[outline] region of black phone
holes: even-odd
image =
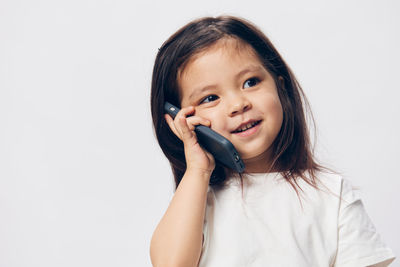
[[[213,155],[215,160],[227,167],[232,169],[240,173],[244,171],[245,166],[237,151],[231,142],[227,139],[210,128],[203,125],[198,125],[194,127],[198,141],[201,146]],[[180,109],[173,105],[168,102],[166,102],[164,106],[165,111],[174,118],[176,116]]]

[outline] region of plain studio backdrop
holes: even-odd
[[[163,1],[91,0],[56,1],[0,0],[0,267],[107,266],[150,266],[149,249],[150,238],[173,194],[173,180],[169,165],[158,146],[152,129],[149,100],[152,68],[158,47],[176,30],[191,20],[202,16],[228,14],[244,17],[259,26],[270,38],[296,75],[311,103],[318,129],[317,155],[322,162],[340,172],[359,188],[367,211],[383,238],[399,257],[400,252],[399,175],[400,130],[399,121],[400,3],[394,0],[372,1],[210,1]],[[398,259],[391,266],[400,266]]]

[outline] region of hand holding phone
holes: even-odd
[[[215,160],[223,165],[236,171],[242,173],[245,167],[243,162],[240,157],[238,152],[230,141],[210,128],[203,125],[198,125],[194,127],[198,141],[201,146],[213,155]],[[176,116],[180,109],[170,103],[166,102],[164,106],[165,111],[174,118]]]

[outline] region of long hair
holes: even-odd
[[[272,76],[276,84],[283,111],[283,120],[281,128],[273,144],[273,158],[270,170],[278,170],[282,175],[292,186],[298,195],[297,188],[301,189],[297,182],[298,177],[317,189],[317,181],[316,172],[324,168],[315,162],[307,125],[306,111],[310,113],[311,120],[315,126],[308,102],[295,76],[267,37],[255,26],[243,19],[230,16],[221,16],[219,17],[206,17],[190,22],[175,33],[160,47],[154,64],[151,89],[151,109],[154,128],[160,147],[170,162],[174,176],[176,188],[178,186],[186,169],[183,142],[171,131],[164,118],[164,102],[167,101],[179,107],[180,103],[178,79],[178,73],[193,55],[205,50],[223,38],[235,38],[250,45],[265,67]],[[210,179],[210,185],[222,185],[227,175],[223,166],[217,164]]]

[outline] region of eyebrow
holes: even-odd
[[[251,65],[249,66],[248,66],[235,75],[235,77],[240,77],[249,72],[253,72],[260,71],[264,68],[263,67],[259,65]]]
[[[263,69],[263,67],[259,65],[250,65],[248,66],[239,72],[235,75],[235,78],[238,78],[246,74],[246,73],[259,71]],[[189,99],[192,99],[192,97],[198,94],[200,94],[212,89],[213,88],[217,87],[217,85],[216,84],[212,84],[204,87],[199,88],[201,89],[196,89],[190,94]]]

